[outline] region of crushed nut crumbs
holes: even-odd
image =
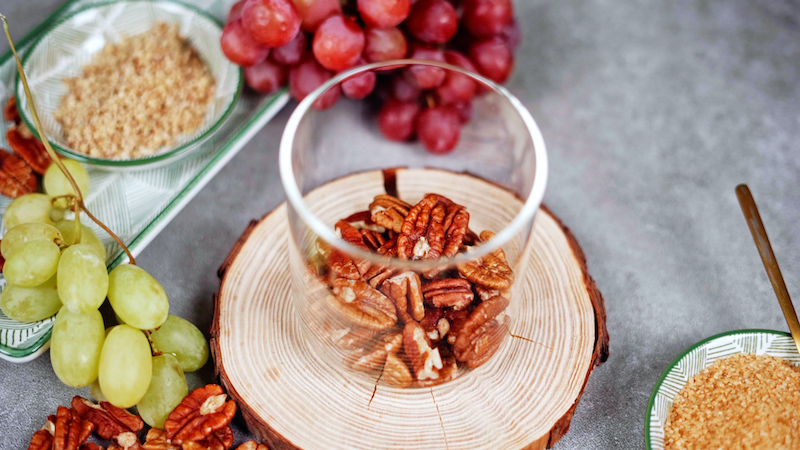
[[[179,136],[193,132],[203,123],[214,95],[215,81],[209,69],[189,43],[178,34],[178,26],[159,22],[150,30],[141,34],[128,37],[117,43],[106,45],[83,70],[80,76],[64,80],[69,89],[54,114],[70,147],[89,156],[114,159],[131,159],[149,156],[174,143]]]
[[[800,449],[800,369],[777,357],[740,354],[720,359],[694,376],[678,394],[669,413],[665,429],[665,449]]]

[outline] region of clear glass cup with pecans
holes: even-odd
[[[280,172],[288,200],[290,264],[297,323],[298,345],[309,348],[325,365],[354,380],[403,388],[428,387],[467,377],[472,370],[493,370],[502,364],[505,338],[513,333],[517,304],[535,288],[525,284],[526,257],[536,246],[529,239],[535,214],[541,203],[547,179],[547,161],[544,142],[536,124],[521,102],[498,84],[456,66],[430,61],[398,60],[359,67],[336,76],[306,97],[288,121],[280,147]],[[395,142],[384,138],[377,129],[365,127],[365,115],[383,114],[362,103],[339,101],[334,107],[319,111],[320,101],[338,94],[343,82],[374,72],[379,88],[394,96],[392,81],[400,74],[413,81],[420,73],[444,77],[451,84],[473,84],[475,95],[453,151],[431,154],[418,142]],[[459,108],[431,90],[418,92],[420,108]],[[416,127],[438,125],[447,134],[447,125],[416,114]],[[402,126],[403,117],[379,117],[379,126]]]

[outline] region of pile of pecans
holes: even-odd
[[[6,138],[13,153],[0,149],[0,194],[13,198],[38,191],[39,183],[36,174],[43,175],[52,162],[44,146],[32,133],[22,121],[17,108],[16,97],[10,97],[4,109],[3,114],[5,120],[13,124],[7,129]]]
[[[148,430],[144,444],[139,441],[139,433],[144,427],[144,422],[140,417],[104,401],[96,403],[78,396],[72,399],[70,408],[59,406],[56,415],[51,415],[43,427],[33,435],[28,450],[104,450],[101,446],[87,441],[93,431],[99,438],[114,442],[107,450],[228,450],[234,445],[234,435],[229,425],[235,414],[237,407],[234,401],[228,399],[219,385],[208,385],[194,390],[172,411],[165,423],[164,430],[153,428]],[[267,448],[252,441],[240,445],[240,449],[247,450]]]
[[[381,378],[389,384],[401,387],[437,385],[457,378],[460,366],[475,368],[485,363],[497,350],[508,331],[507,316],[503,313],[509,304],[514,275],[502,249],[497,249],[481,258],[451,267],[444,260],[442,267],[423,272],[418,272],[379,265],[353,257],[318,240],[309,265],[310,272],[326,286],[325,303],[347,326],[325,327],[333,344],[347,351],[346,364],[359,371],[381,370]],[[492,238],[494,233],[484,231],[477,235],[469,229],[469,214],[464,207],[439,194],[429,194],[413,206],[391,195],[377,195],[367,210],[336,222],[335,229],[338,236],[358,248],[402,260],[440,260],[452,257]]]

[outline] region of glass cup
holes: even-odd
[[[402,388],[425,387],[468,377],[471,370],[492,370],[503,358],[505,337],[511,332],[522,296],[533,218],[543,198],[547,176],[547,159],[543,137],[526,107],[503,87],[479,75],[449,64],[417,60],[399,60],[362,66],[337,75],[301,101],[289,120],[280,145],[280,172],[288,200],[293,301],[303,338],[317,358],[341,373],[372,386],[378,378],[381,383]],[[440,70],[448,77],[465,77],[476,84],[480,93],[473,99],[471,120],[463,126],[457,146],[448,154],[430,154],[419,142],[394,142],[382,137],[377,124],[378,110],[368,102],[339,101],[334,107],[321,112],[311,107],[322,97],[340,89],[343,81],[372,70],[377,74],[379,87],[395,77],[408,76],[411,70]],[[435,95],[426,95],[423,100],[436,103]]]

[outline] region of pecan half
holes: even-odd
[[[443,256],[448,257],[453,257],[458,253],[461,247],[468,230],[469,218],[469,213],[465,211],[463,206],[454,204],[448,207],[446,211],[446,215],[443,221],[443,228],[446,232],[445,237],[445,245],[443,251]]]
[[[236,403],[232,400],[228,400],[221,387],[217,385],[206,385],[191,392],[169,415],[165,423],[165,429],[167,437],[174,444],[180,445],[186,441],[201,441],[217,431],[229,425],[236,411]]]
[[[72,410],[63,406],[59,406],[56,415],[48,417],[48,421],[43,428],[35,433],[29,446],[29,450],[34,449],[51,450],[79,450],[89,437],[93,429],[93,425],[89,422],[83,419],[76,413]]]
[[[363,350],[355,352],[351,357],[353,360],[351,365],[355,370],[368,371],[377,369],[385,362],[387,355],[396,353],[402,348],[403,342],[403,335],[400,331],[386,334],[377,340],[370,352],[365,354]]]
[[[6,135],[9,145],[13,151],[17,154],[38,174],[43,175],[52,162],[51,158],[42,142],[33,136],[27,137],[20,131],[19,127],[12,127],[7,130]]]
[[[412,206],[393,196],[383,194],[375,197],[373,201],[369,206],[372,221],[379,225],[398,233],[400,232],[405,217],[409,212]]]
[[[146,435],[146,442],[142,445],[143,450],[180,450],[179,446],[170,444],[165,431],[155,428],[151,428]]]
[[[126,410],[115,406],[108,402],[102,402],[96,404],[79,396],[74,396],[71,402],[72,407],[80,417],[91,422],[94,426],[94,431],[102,438],[108,440],[116,440],[119,435],[127,432],[131,433],[135,436],[144,426],[144,422],[140,417],[130,413]]]
[[[262,444],[256,442],[251,440],[244,443],[239,446],[236,450],[269,450],[269,449],[266,445]]]
[[[418,275],[412,271],[405,271],[390,278],[384,282],[381,289],[384,294],[394,301],[398,316],[404,323],[413,320],[421,320],[424,316],[425,312],[420,279]]]
[[[397,241],[397,247],[398,257],[405,260],[414,259],[438,259],[442,254],[444,245],[445,233],[443,226],[445,214],[445,206],[439,203],[439,195],[429,194],[416,205],[410,209],[403,222]]]
[[[360,280],[356,281],[343,278],[338,278],[333,281],[332,286],[333,295],[326,296],[329,305],[344,318],[357,325],[372,329],[383,330],[392,327],[397,321],[397,317],[395,307],[391,300],[364,281]]]
[[[451,307],[456,310],[462,309],[468,306],[474,300],[474,295],[470,282],[462,278],[447,278],[438,280],[431,281],[425,284],[422,289],[425,301],[429,304],[435,307]]]
[[[387,355],[382,377],[388,384],[404,388],[410,386],[413,381],[413,377],[407,365],[394,352]]]
[[[477,260],[457,265],[457,267],[462,276],[477,285],[496,290],[508,290],[514,281],[514,274],[507,261],[503,250],[499,248]],[[485,231],[481,233],[481,239],[487,240],[494,234],[489,232]]]
[[[234,439],[233,433],[230,427],[226,427],[216,431],[201,441],[186,441],[181,445],[181,450],[227,450],[233,445]]]
[[[403,335],[403,341],[404,351],[410,362],[417,380],[420,381],[439,378],[440,374],[439,371],[443,368],[441,357],[438,348],[432,348],[431,343],[422,327],[418,322],[407,322],[404,328]]]
[[[508,306],[509,300],[503,297],[497,296],[483,302],[476,307],[459,331],[453,346],[453,352],[458,360],[464,362],[471,368],[475,368],[486,362],[497,350],[508,331],[507,324],[495,320]]]
[[[363,260],[355,259],[337,249],[331,248],[329,258],[329,264],[333,272],[340,277],[355,280],[360,279],[363,274],[370,268],[370,262]],[[366,244],[360,231],[348,222],[342,220],[336,223],[335,229],[337,233],[342,239],[351,244],[366,251],[370,250]]]
[[[451,355],[442,359],[442,368],[439,372],[439,377],[434,379],[418,380],[413,384],[418,387],[428,387],[438,385],[455,379],[458,375],[458,365],[455,357]]]
[[[30,166],[22,159],[16,155],[0,149],[0,193],[12,198],[16,198],[22,195],[32,193],[38,191],[38,182]]]
[[[21,121],[21,118],[17,106],[16,96],[11,96],[8,100],[4,108],[4,117],[6,121],[13,122],[18,125]]]
[[[446,310],[439,308],[430,308],[425,311],[425,317],[420,321],[420,325],[422,326],[432,343],[437,343],[446,336],[447,336],[451,328],[449,320],[445,316]]]

